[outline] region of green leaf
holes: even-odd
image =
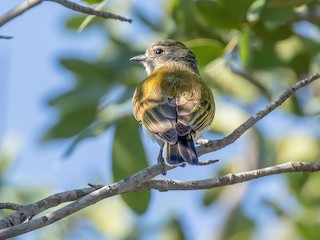
[[[186,239],[186,236],[183,230],[183,226],[180,220],[175,216],[171,217],[165,226],[162,231],[163,237],[163,239],[178,240],[182,240]]]
[[[269,41],[274,41],[283,40],[288,38],[293,35],[292,34],[292,26],[288,23],[280,25],[282,26],[271,28],[267,28],[266,24],[263,23],[265,22],[258,22],[253,26],[251,27],[253,32],[255,36],[255,40],[259,39],[259,40],[268,42]],[[265,43],[260,43],[263,44]]]
[[[193,1],[187,0],[175,0],[171,2],[172,13],[172,17],[176,25],[176,30],[175,34],[177,38],[177,36],[193,34],[198,31],[199,26],[198,22],[198,18],[195,10],[194,3]],[[194,17],[189,17],[192,16]]]
[[[87,62],[79,59],[69,58],[67,59],[63,59],[61,60],[61,64],[66,68],[77,75],[78,77],[77,79],[80,83],[87,82],[92,84],[92,82],[100,82],[104,83],[105,82],[112,81],[114,72],[110,71],[110,69],[106,68],[102,63],[92,62]]]
[[[204,67],[209,63],[223,54],[223,45],[218,41],[213,39],[201,38],[197,38],[199,39],[195,39],[185,42],[186,46],[190,48],[194,53],[196,55],[199,62],[200,67]]]
[[[313,0],[268,0],[267,2],[267,6],[271,8],[288,7],[296,7],[301,6],[301,5],[310,3]]]
[[[203,197],[202,202],[202,203],[204,206],[208,206],[215,202],[220,195],[220,194],[222,190],[222,188],[218,188],[216,189],[206,190]]]
[[[107,128],[111,126],[113,122],[103,122],[99,121],[94,123],[93,124],[81,132],[75,137],[66,151],[64,155],[67,156],[69,156],[73,151],[78,144],[80,142],[85,139],[98,136],[104,133],[107,129]]]
[[[96,17],[95,15],[88,15],[81,24],[78,29],[79,32],[82,32]],[[94,10],[101,11],[102,11],[104,7],[108,4],[109,0],[90,0],[90,2],[101,3],[95,7],[94,6]]]
[[[130,115],[131,117],[132,113],[130,109],[130,111],[128,111],[128,106],[131,106],[131,99],[124,102],[115,104],[110,104],[100,109],[97,117],[98,119],[97,121],[87,128],[78,134],[72,142],[70,146],[67,150],[65,154],[67,156],[72,153],[72,152],[78,143],[85,139],[101,135],[102,134],[112,125],[124,117]]]
[[[243,65],[244,69],[246,69],[246,70],[251,67],[252,54],[251,47],[252,42],[251,39],[251,30],[249,26],[246,26],[242,32],[241,36],[240,36],[238,48],[239,54],[239,56]]]
[[[79,26],[85,21],[88,16],[86,15],[78,15],[73,17],[67,20],[65,24],[67,28],[78,31],[79,30]],[[86,26],[87,29],[90,26],[94,25],[103,21],[101,18],[94,17]]]
[[[312,57],[309,53],[305,51],[297,54],[293,57],[289,63],[289,66],[294,70],[297,75],[298,76],[302,76],[306,75],[309,71],[310,66]]]
[[[270,68],[282,66],[283,64],[281,60],[278,56],[276,52],[274,47],[275,43],[271,41],[263,41],[263,46],[258,49],[255,49],[254,53],[253,54],[253,58],[252,62],[253,68],[260,69],[270,69]]]
[[[209,25],[219,28],[231,29],[240,27],[243,22],[245,21],[246,17],[247,11],[253,1],[254,0],[239,0],[235,2],[234,0],[218,0],[214,1],[197,1],[195,2],[199,12],[207,21]]]
[[[255,1],[254,1],[248,10],[247,15],[247,20],[250,22],[254,22],[258,20],[259,20],[261,12],[264,6],[265,6],[266,0],[257,0]]]
[[[91,107],[95,109],[96,109],[100,98],[103,96],[106,91],[106,89],[105,88],[100,86],[101,85],[91,85],[85,84],[67,92],[49,101],[49,104],[59,109],[62,113],[67,112],[71,112],[76,108],[81,108],[85,106]]]
[[[44,136],[42,140],[46,141],[58,138],[69,138],[79,133],[94,121],[96,114],[96,108],[91,106],[86,106],[84,107],[75,109],[72,111],[64,114],[59,122],[54,125]]]
[[[148,166],[147,160],[139,132],[139,125],[133,117],[126,117],[117,123],[115,134],[112,151],[112,166],[113,176],[115,181],[128,177],[137,172]],[[134,211],[139,214],[143,214],[147,210],[150,200],[151,195],[150,191],[140,191],[131,193],[123,194],[121,196],[125,203]]]
[[[80,0],[87,3],[91,5],[94,4],[100,3],[104,1],[105,0]]]
[[[283,24],[283,22],[287,21],[294,18],[297,14],[297,12],[292,8],[270,8],[266,7],[262,9],[260,16],[261,20],[265,21],[272,22],[277,25],[281,27]]]
[[[240,240],[247,239],[251,239],[252,237],[253,231],[255,228],[255,224],[253,221],[243,214],[242,210],[238,207],[238,208],[234,210],[232,216],[230,216],[230,220],[224,232],[224,236],[221,238],[224,239]]]

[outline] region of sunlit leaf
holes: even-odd
[[[105,0],[80,0],[89,4],[95,4],[103,2]]]
[[[278,158],[277,158],[279,163],[289,162],[310,161],[315,161],[320,155],[319,140],[310,135],[303,133],[299,134],[295,132],[290,135],[279,140],[277,144]]]
[[[267,6],[271,8],[288,7],[294,7],[301,6],[301,5],[310,3],[313,0],[280,0],[282,1],[276,0],[268,0],[267,2]]]
[[[250,22],[254,22],[256,21],[260,18],[260,14],[264,6],[265,6],[266,0],[257,0],[255,1],[254,1],[248,10],[247,15],[247,20]]]
[[[109,1],[110,0],[84,0],[82,1],[86,1],[91,4],[97,3],[101,3],[94,8],[94,9],[98,11],[100,11],[106,6]],[[93,20],[96,16],[94,15],[88,15],[83,21],[79,27],[78,30],[80,32],[84,30]],[[91,3],[92,2],[94,3]]]
[[[247,26],[242,30],[241,35],[239,41],[238,50],[241,61],[244,68],[245,69],[249,69],[251,66],[252,56],[252,52],[251,47],[252,41],[251,36],[252,32],[249,26]]]
[[[229,104],[225,102],[218,102],[216,112],[214,122],[211,127],[215,132],[223,133],[224,134],[228,134],[245,122],[248,118],[249,117],[247,113],[240,108],[232,104]]]
[[[229,68],[227,64],[225,59],[219,58],[208,64],[204,71],[208,74],[214,81],[217,86],[226,93],[231,95],[244,101],[249,102],[254,101],[255,97],[259,94],[256,86],[252,84],[244,78],[232,72]]]
[[[66,24],[66,27],[72,30],[78,30],[81,25],[85,20],[85,19],[89,16],[81,14],[83,15],[78,15],[68,19],[65,24]],[[100,18],[93,18],[92,21],[89,22],[86,27],[91,26],[102,21]]]
[[[110,198],[106,201],[94,207],[89,209],[85,209],[86,213],[92,220],[96,228],[98,229],[109,238],[116,239],[125,239],[126,236],[131,233],[134,220],[134,216],[129,212],[124,202],[118,196],[116,197]]]

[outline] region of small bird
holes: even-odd
[[[133,57],[129,60],[141,62],[146,70],[148,77],[138,85],[134,93],[132,101],[133,109],[133,114],[136,120],[142,123],[144,129],[160,146],[160,150],[158,161],[163,163],[163,159],[168,166],[175,166],[188,164],[195,165],[199,164],[197,153],[195,147],[195,142],[212,122],[214,117],[215,107],[213,95],[210,89],[201,78],[199,74],[198,63],[194,53],[181,42],[169,39],[154,42],[146,51],[145,54]]]

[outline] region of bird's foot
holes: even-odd
[[[162,175],[166,175],[167,174],[166,167],[163,156],[161,155],[159,155],[157,159],[158,164],[162,165],[161,166],[161,173]]]

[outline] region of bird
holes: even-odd
[[[144,54],[133,57],[129,60],[139,62],[143,64],[148,76],[137,87],[134,92],[132,99],[132,109],[135,119],[142,124],[145,132],[160,145],[160,150],[157,162],[164,163],[169,166],[192,165],[199,165],[198,157],[195,146],[195,142],[201,135],[211,124],[213,120],[215,112],[215,106],[213,94],[210,89],[202,79],[199,72],[198,62],[194,53],[182,43],[178,41],[170,39],[163,39],[155,42],[148,47]]]

